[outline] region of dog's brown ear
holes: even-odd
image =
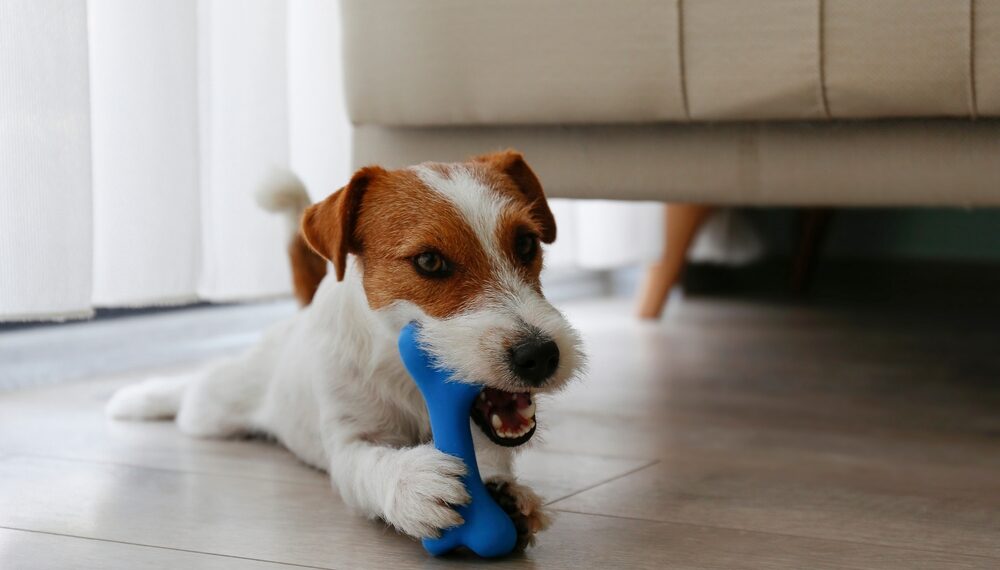
[[[472,161],[485,163],[505,174],[511,179],[531,204],[531,212],[542,228],[541,240],[545,243],[552,243],[556,238],[556,224],[539,181],[535,174],[525,161],[522,154],[512,149],[473,157]]]
[[[373,180],[386,171],[374,165],[357,171],[348,184],[322,201],[311,206],[305,210],[301,223],[301,233],[310,247],[318,254],[334,264],[338,281],[343,279],[346,269],[347,253],[360,254],[360,245],[355,236],[363,195]]]

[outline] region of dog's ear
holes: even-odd
[[[541,240],[545,243],[552,243],[556,238],[556,224],[539,181],[532,169],[528,166],[520,152],[509,149],[503,151],[477,156],[470,159],[474,162],[485,163],[498,170],[510,178],[531,204],[531,214],[541,226],[542,231]]]
[[[311,206],[305,210],[301,223],[301,233],[310,247],[318,254],[334,264],[338,281],[343,279],[346,269],[347,253],[360,254],[360,244],[356,238],[355,231],[364,193],[375,178],[385,173],[381,167],[371,166],[357,171],[348,184],[322,201]]]

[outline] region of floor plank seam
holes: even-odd
[[[661,462],[662,460],[656,459],[615,476],[598,482],[558,498],[545,503],[546,506],[551,506],[558,502],[577,495],[584,492],[591,490],[600,486],[628,476],[653,466]]]
[[[633,521],[677,525],[702,529],[712,529],[741,532],[762,535],[777,536],[796,539],[811,540],[858,546],[869,546],[925,553],[967,557],[988,560],[1000,560],[1000,555],[993,555],[921,548],[909,546],[888,544],[875,542],[868,542],[776,532],[718,525],[653,519],[629,516],[581,511],[569,509],[554,508],[555,512]]]
[[[333,568],[308,565],[235,555],[217,553],[158,545],[131,542],[104,538],[83,536],[71,534],[0,525],[0,529],[76,539],[110,543],[146,548],[174,551],[209,556],[265,563],[298,568],[307,568],[313,570],[337,570]]]
[[[27,453],[18,453],[7,456],[0,455],[0,459],[12,459],[16,457],[35,458],[59,461],[123,467],[178,474],[194,475],[275,483],[303,486],[310,486],[327,488],[326,480],[314,482],[297,481],[286,479],[277,479],[201,471],[192,471],[123,462],[67,457],[55,455]],[[303,465],[305,469],[312,469]]]

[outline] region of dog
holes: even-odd
[[[345,504],[371,518],[379,518],[411,537],[438,537],[442,530],[463,522],[454,507],[470,501],[461,479],[466,467],[460,460],[433,448],[427,412],[418,389],[406,373],[396,348],[398,334],[408,322],[420,322],[420,341],[438,364],[455,371],[457,378],[485,386],[471,413],[477,458],[483,480],[515,520],[522,549],[549,523],[541,497],[517,480],[513,468],[515,453],[535,435],[537,397],[558,391],[581,373],[584,362],[579,334],[543,296],[539,277],[543,262],[541,244],[556,240],[556,224],[536,175],[517,151],[502,151],[451,164],[427,163],[395,171],[372,166],[357,171],[346,186],[313,206],[301,182],[291,174],[266,186],[257,199],[268,209],[284,213],[291,229],[288,248],[295,294],[304,308],[272,329],[246,354],[196,374],[152,379],[119,390],[106,405],[109,416],[119,420],[175,419],[181,431],[195,437],[225,437],[258,433],[270,435],[311,466],[327,471]],[[327,278],[328,261],[335,273]]]

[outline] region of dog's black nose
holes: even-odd
[[[552,339],[530,339],[513,347],[510,352],[510,368],[520,379],[533,386],[538,386],[545,382],[558,368],[559,360],[559,350],[557,345]]]

